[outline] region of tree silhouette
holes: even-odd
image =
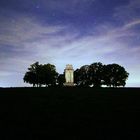
[[[28,69],[28,70],[25,74],[24,79],[23,77],[24,81],[25,82],[31,84],[33,84],[33,86],[37,85],[38,87],[39,83],[39,62],[36,62],[31,65],[30,66]]]
[[[111,87],[111,86],[116,87],[121,86],[125,86],[126,82],[127,79],[129,75],[127,71],[121,66],[117,64],[114,64],[104,65],[100,62],[95,62],[97,63],[93,63],[90,65],[85,65],[80,68],[81,69],[76,69],[74,72],[74,80],[78,87],[79,86],[88,86],[93,85],[93,87],[102,87],[100,86],[105,85]]]
[[[104,82],[105,82],[104,84],[111,87],[111,86],[116,87],[121,86],[125,86],[127,78],[128,78],[129,74],[125,69],[125,68],[117,64],[108,64],[110,65],[106,65],[104,68]]]
[[[52,86],[56,85],[56,81],[58,76],[58,72],[57,74],[56,69],[54,65],[50,64],[44,64],[42,67],[41,71],[42,75],[42,78],[41,79],[43,84],[47,86]]]
[[[85,65],[80,68],[81,69],[76,69],[74,72],[74,79],[75,83],[79,86],[88,86],[89,84],[88,73],[89,65]]]
[[[33,86],[37,85],[37,87],[39,86],[41,87],[42,85],[51,86],[56,84],[56,81],[58,74],[56,71],[55,66],[50,64],[43,64],[45,65],[39,64],[39,62],[36,62],[31,65],[30,66],[28,69],[28,70],[25,74],[24,79],[23,77],[24,82],[31,84],[33,84]]]
[[[36,77],[35,73],[28,71],[27,73],[26,71],[24,78],[23,77],[24,82],[31,84],[33,84],[33,88],[36,84]]]
[[[81,69],[76,69],[74,72],[74,81],[78,86],[80,83],[80,74],[79,70]]]
[[[92,85],[94,86],[92,87],[100,87],[103,85],[109,86],[109,87],[113,86],[114,87],[125,86],[126,82],[126,81],[128,78],[129,74],[125,69],[125,68],[117,64],[112,64],[104,65],[100,62],[95,62],[97,63],[93,63],[90,65],[83,65],[80,69],[76,69],[74,72],[74,82],[75,82],[77,86],[82,86],[86,87]],[[39,86],[46,85],[47,87],[56,85],[57,82],[59,86],[63,86],[64,81],[65,83],[65,78],[64,74],[58,74],[56,71],[55,65],[49,64],[50,63],[46,64],[43,65],[38,62],[34,62],[28,69],[28,70],[25,74],[23,79],[25,83],[33,84],[33,86]]]
[[[88,74],[89,76],[90,83],[93,84],[94,87],[101,87],[103,78],[103,69],[104,67],[102,63],[98,62],[96,63],[94,63],[89,66]]]
[[[63,86],[63,83],[65,83],[65,75],[63,74],[59,74],[58,78],[57,79],[58,84],[59,86]]]

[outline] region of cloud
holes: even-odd
[[[140,8],[139,10],[140,5],[140,1],[138,0],[130,0],[128,4],[126,5],[120,6],[115,9],[114,17],[121,21],[121,22],[125,22],[125,23],[129,21],[136,20],[140,18],[140,15],[137,13],[140,13]]]
[[[133,21],[129,23],[124,26],[124,29],[129,29],[135,26],[140,24],[140,19]]]
[[[1,21],[0,24],[0,63],[2,67],[0,69],[0,76],[4,81],[8,81],[8,76],[10,81],[15,76],[18,80],[18,85],[23,85],[22,79],[29,65],[37,61],[41,63],[51,63],[56,65],[58,72],[62,73],[64,69],[66,64],[70,63],[74,65],[74,68],[76,68],[86,64],[88,64],[99,61],[106,64],[113,63],[117,63],[124,66],[130,73],[130,80],[137,78],[132,82],[137,82],[140,77],[138,76],[136,71],[137,67],[136,67],[139,62],[140,58],[139,54],[140,50],[139,46],[134,44],[133,48],[130,48],[129,39],[127,43],[123,38],[129,38],[136,37],[137,32],[130,30],[132,27],[139,24],[139,20],[131,21],[125,24],[121,27],[117,27],[111,24],[105,23],[91,27],[90,31],[86,35],[81,34],[81,30],[75,28],[69,25],[54,25],[46,24],[42,23],[34,18],[26,15],[18,15],[14,20],[11,18],[7,18],[0,16]],[[71,1],[76,4],[80,1]],[[16,80],[14,84],[16,86]],[[57,5],[60,6],[65,6],[63,5]]]
[[[17,72],[16,74],[20,75],[24,73],[27,69],[28,66],[36,61],[45,62],[43,63],[53,62],[57,53],[67,44],[71,44],[71,41],[75,39],[78,35],[77,33],[65,33],[65,31],[70,27],[63,25],[65,26],[59,25],[50,25],[39,22],[33,18],[27,17],[28,16],[23,16],[19,15],[16,19],[8,18],[8,19],[4,17],[0,16],[0,18],[2,22],[0,22],[0,63],[2,66],[0,69],[0,76],[5,75],[12,72],[14,76],[16,71]],[[5,73],[2,72],[5,71]]]
[[[48,41],[50,37],[48,37],[54,35],[54,36],[66,28],[65,26],[56,26],[44,25],[33,19],[29,17],[24,16],[20,16],[19,18],[18,16],[16,20],[15,18],[13,23],[12,20],[13,19],[9,19],[1,17],[0,18],[2,22],[0,24],[0,56],[2,60],[2,57],[7,58],[7,59],[12,56],[13,57],[15,57],[19,55],[22,57],[22,55],[26,56],[27,57],[31,52],[35,54],[37,53],[36,46],[33,46],[33,43],[34,45],[37,41],[39,43],[44,41],[45,39],[46,46]]]
[[[13,74],[12,72],[0,71],[0,77],[2,77],[9,76]]]
[[[34,42],[36,38],[42,38],[46,36],[51,34],[55,34],[63,29],[65,27],[58,26],[42,25],[35,20],[30,18],[31,17],[19,17],[13,21],[13,20],[2,18],[1,19],[3,22],[0,23],[0,42],[3,44],[9,44],[19,45],[19,43],[31,41],[33,38]]]

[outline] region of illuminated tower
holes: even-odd
[[[72,65],[68,64],[67,63],[65,70],[64,69],[65,75],[65,84],[63,85],[68,86],[73,86],[74,84],[74,71]]]

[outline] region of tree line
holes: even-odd
[[[96,87],[100,87],[104,85],[108,87],[118,87],[123,86],[123,88],[126,84],[126,80],[128,79],[129,74],[125,69],[124,67],[117,64],[112,64],[104,65],[100,62],[95,62],[97,63],[93,63],[90,65],[84,65],[74,71],[74,82],[76,86],[88,87],[91,86]],[[63,85],[65,82],[65,73],[61,74],[59,74],[56,70],[56,69],[55,65],[49,64],[39,64],[39,62],[36,62],[30,66],[25,74],[23,79],[24,81],[25,82],[34,85],[32,86],[41,87],[42,85],[49,86],[63,86]]]
[[[87,86],[91,85],[95,87],[102,87],[100,86],[105,85],[109,87],[114,87],[125,86],[126,82],[126,81],[128,78],[129,74],[125,69],[125,68],[117,64],[113,64],[103,65],[102,63],[98,62],[99,63],[94,63],[90,65],[85,65],[80,68],[81,69],[76,69],[74,73],[75,77],[75,83],[80,86]]]
[[[43,65],[38,63],[40,62],[35,62],[34,64],[30,65],[30,67],[29,67],[27,72],[25,73],[24,78],[23,77],[24,82],[31,84],[33,84],[33,86],[41,87],[43,85],[50,86],[48,85],[52,86],[56,85],[56,81],[58,76],[58,72],[57,74],[56,69],[54,65],[47,63],[49,64],[45,64]]]

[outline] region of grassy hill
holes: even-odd
[[[1,137],[4,136],[4,139],[9,139],[16,138],[20,140],[25,139],[43,139],[43,137],[48,138],[55,138],[53,137],[64,139],[80,139],[85,138],[92,137],[92,139],[111,139],[115,140],[122,139],[135,139],[139,135],[140,105],[140,88],[103,88],[99,89],[89,88],[78,88],[74,87],[72,88],[6,88],[8,89],[2,88],[0,90],[0,117]]]

